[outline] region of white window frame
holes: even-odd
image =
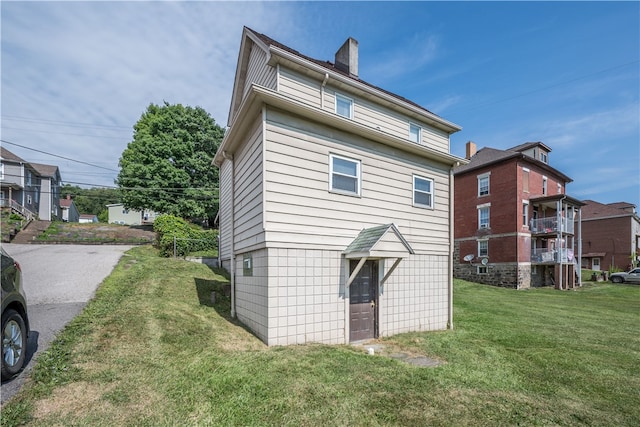
[[[490,171],[489,173],[485,173],[477,176],[478,184],[478,197],[482,197],[487,196],[490,194]],[[481,182],[486,179],[487,186],[486,187],[486,192],[484,195],[481,191]]]
[[[409,122],[409,140],[416,143],[421,144],[422,140],[422,127],[414,123]],[[415,132],[411,132],[415,130],[416,129],[417,133],[416,135]],[[415,140],[414,137],[414,133],[415,135]]]
[[[354,111],[354,101],[353,99],[338,93],[335,93],[335,113],[340,116],[349,119],[353,119]],[[340,101],[349,103],[349,112],[348,116],[346,116],[340,113],[338,108],[338,104]]]
[[[489,229],[490,227],[490,204],[482,204],[484,205],[479,205],[477,206],[478,214],[478,229]],[[486,224],[487,225],[483,226],[482,221],[482,213],[485,209],[487,212],[487,219]]]
[[[488,257],[488,239],[481,239],[483,240],[478,240],[477,243],[478,244],[477,249],[478,257]]]
[[[477,268],[477,274],[488,274],[488,271],[487,266],[483,265],[478,265]]]
[[[562,187],[561,183],[557,183],[557,194],[562,194]]]
[[[335,193],[360,197],[361,193],[361,169],[361,162],[360,160],[331,153],[330,152],[329,159],[329,191]],[[333,181],[334,174],[351,178],[355,178],[357,181],[356,188],[356,192],[351,191],[339,188],[334,188]],[[347,175],[339,172],[334,172],[334,159],[338,159],[354,163],[356,166],[356,176]]]
[[[412,195],[413,199],[413,206],[415,207],[433,209],[434,205],[434,193],[435,195],[434,186],[434,179],[414,174],[412,182],[413,182],[413,191]],[[430,191],[428,192],[416,188],[416,180],[420,180],[424,181],[429,182],[430,186]],[[429,195],[430,204],[426,204],[420,203],[416,201],[416,193],[426,194]]]
[[[27,205],[31,205],[33,203],[32,198],[32,197],[29,193],[26,197],[26,203]]]
[[[540,151],[540,160],[544,163],[548,163],[548,157],[546,153],[542,151]]]
[[[543,195],[547,195],[548,193],[548,178],[545,176],[543,176],[542,179],[542,193]]]

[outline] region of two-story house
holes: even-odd
[[[29,163],[39,176],[40,188],[40,199],[39,203],[38,216],[40,220],[50,221],[61,218],[60,199],[61,178],[59,168],[54,165],[50,165],[34,163]]]
[[[604,204],[591,200],[584,200],[585,205],[582,209],[582,240],[583,244],[582,263],[583,268],[595,270],[619,270],[628,271],[633,266],[637,266],[640,259],[640,219],[636,211],[636,206],[630,203],[623,202]]]
[[[560,289],[572,288],[581,282],[578,260],[581,252],[580,239],[580,210],[584,203],[565,194],[566,185],[573,180],[549,164],[550,148],[541,142],[526,143],[506,150],[484,148],[476,151],[476,144],[470,141],[467,145],[467,156],[469,163],[455,168],[455,229],[454,276],[471,281],[507,287],[523,288],[552,285]]]
[[[450,135],[461,128],[414,103],[360,80],[358,65],[358,42],[350,37],[335,55],[335,62],[315,60],[250,29],[244,27],[229,114],[229,127],[213,162],[220,168],[220,260],[231,276],[231,312],[269,346],[310,342],[345,343],[410,331],[440,330],[452,326],[452,220],[453,166],[467,162],[450,154]]]
[[[29,163],[5,148],[0,146],[0,188],[2,204],[3,209],[8,209],[29,219],[38,217],[40,202],[40,177],[36,169]]]

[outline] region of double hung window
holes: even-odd
[[[488,173],[480,175],[477,177],[478,181],[478,196],[485,196],[489,194],[490,182],[490,175],[491,174]]]
[[[421,127],[410,122],[409,127],[409,139],[413,142],[420,143],[421,141]]]
[[[478,207],[478,219],[479,229],[485,229],[490,228],[490,220],[489,222],[490,214],[490,206],[486,205],[483,205]]]
[[[359,160],[349,158],[331,154],[330,157],[330,191],[359,196],[361,188],[361,164]]]
[[[432,179],[422,177],[414,175],[413,178],[413,202],[414,206],[428,208],[433,208],[433,201],[434,183]]]

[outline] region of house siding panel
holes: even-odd
[[[263,182],[262,127],[259,120],[249,135],[248,141],[234,156],[234,179],[235,183],[234,206],[234,222],[233,226],[234,238],[234,247],[236,254],[249,248],[264,243],[263,214],[262,194],[263,190]]]
[[[231,256],[231,234],[233,229],[231,219],[231,208],[232,210],[231,198],[232,162],[225,159],[220,168],[219,178],[220,194],[220,212],[219,223],[220,243],[219,254],[222,261],[230,260]]]
[[[332,80],[322,89],[321,81],[311,79],[292,70],[280,66],[279,86],[278,91],[315,107],[320,107],[325,111],[335,113],[335,97],[337,92],[354,100],[354,115],[353,120],[356,122],[403,139],[408,139],[409,133],[409,121],[422,127],[422,140],[418,142],[440,152],[449,154],[450,145],[448,134],[416,119],[407,117],[382,106],[336,88],[331,84]]]
[[[269,242],[298,244],[299,239],[294,236],[296,232],[305,234],[305,241],[330,247],[344,249],[362,228],[388,223],[396,223],[405,237],[409,239],[415,250],[446,253],[448,249],[449,175],[443,166],[420,161],[396,152],[390,157],[385,148],[364,140],[301,121],[294,123],[302,128],[293,128],[291,119],[286,126],[281,122],[285,119],[276,111],[269,111],[266,143],[266,205],[265,228],[269,234]],[[362,160],[362,197],[355,197],[329,192],[329,156],[330,152]],[[435,209],[423,209],[412,206],[413,184],[413,174],[435,179]],[[309,240],[309,234],[318,236]]]
[[[243,98],[245,97],[250,89],[252,83],[275,90],[276,89],[277,75],[276,70],[267,64],[267,55],[265,51],[259,48],[253,46],[250,53],[246,79],[246,83],[243,89]]]

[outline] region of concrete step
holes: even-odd
[[[12,243],[16,243],[23,244],[31,243],[44,231],[48,228],[52,221],[33,220],[22,230],[18,232],[14,238],[12,239]]]

